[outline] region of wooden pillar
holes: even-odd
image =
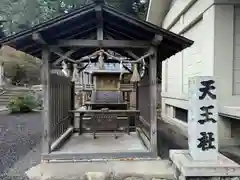
[[[4,85],[4,63],[2,62],[0,62],[0,87],[1,89]]]
[[[135,86],[137,86],[134,88],[136,88],[135,92],[136,90],[135,94],[135,98],[136,102],[135,100],[136,105],[136,109],[139,110],[139,84],[138,82]]]
[[[151,151],[157,156],[158,151],[157,146],[157,114],[156,110],[157,104],[157,50],[155,47],[151,47],[151,49],[154,53],[155,54],[150,57],[149,78],[150,86],[150,116],[151,134],[151,141],[150,139],[151,147]]]
[[[135,92],[135,99],[136,101],[135,100],[136,106],[137,111],[139,108],[139,97],[140,99],[139,94],[139,83],[141,82],[138,82],[135,84],[134,85],[136,89],[135,90],[136,94]],[[138,65],[138,70],[139,68],[139,63]]]
[[[75,96],[76,98],[75,93],[75,82],[71,82],[71,86],[70,89],[71,93],[70,100],[70,110],[74,110],[75,108]],[[70,126],[71,124],[74,128],[74,113],[71,113],[70,122]],[[70,78],[72,78],[73,74],[73,64],[70,64],[70,68],[69,66],[70,72]]]
[[[42,117],[44,128],[43,143],[42,148],[42,152],[43,154],[50,153],[51,151],[51,128],[50,105],[50,101],[49,103],[50,95],[50,71],[49,60],[50,52],[48,48],[44,46],[42,49],[42,60],[43,62],[41,70],[41,77],[43,89],[43,106],[44,108],[42,112]]]
[[[76,98],[75,93],[75,82],[71,82],[71,101],[70,110],[75,110],[75,102]],[[74,128],[74,113],[71,113],[71,119],[70,126],[71,124]]]

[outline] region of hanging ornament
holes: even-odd
[[[145,68],[146,64],[144,58],[142,61],[142,66],[140,72],[140,76],[142,79],[145,73],[145,70],[146,66]]]
[[[119,80],[121,81],[122,80],[123,72],[124,70],[122,61],[120,61],[120,76]]]
[[[98,68],[102,70],[104,69],[104,55],[102,51],[99,52],[98,63]]]
[[[69,70],[67,65],[63,60],[62,62],[62,69],[63,67],[62,72],[63,72],[65,76],[69,77]]]
[[[72,77],[72,82],[78,82],[80,78],[77,67],[77,64],[74,64],[73,67],[74,67]]]
[[[134,67],[132,76],[130,80],[132,82],[139,82],[140,80],[140,76],[137,68],[137,64],[134,64]]]

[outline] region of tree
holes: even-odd
[[[93,2],[92,0],[1,0],[0,5],[0,20],[5,20],[3,31],[7,35],[16,33],[22,30],[27,29],[35,25],[48,20],[61,14],[66,13],[80,7]],[[144,19],[145,16],[148,2],[143,0],[106,0],[107,3],[124,12]]]
[[[12,48],[5,46],[3,46],[0,51],[0,62],[4,62],[4,76],[9,79],[14,83],[12,84],[18,83],[25,84],[39,84],[40,82],[40,69],[41,61],[31,56],[19,51],[17,51]]]

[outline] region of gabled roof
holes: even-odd
[[[57,17],[26,30],[4,38],[0,40],[0,45],[9,45],[19,50],[39,58],[41,57],[41,49],[42,45],[32,39],[32,35],[35,33],[40,33],[43,38],[50,44],[54,43],[59,40],[66,39],[96,39],[96,33],[99,22],[97,15],[96,5],[94,3],[75,10],[71,12]],[[193,41],[190,40],[166,30],[147,22],[133,17],[118,11],[110,6],[104,4],[101,5],[104,36],[104,39],[111,38],[119,40],[147,40],[151,41],[156,34],[162,35],[163,39],[160,45],[158,46],[159,50],[159,60],[164,60],[188,47],[192,45]],[[97,50],[92,48],[82,48],[71,56],[73,58],[79,58]],[[142,55],[142,50],[136,50],[136,55]],[[124,55],[123,51],[119,49],[112,49],[114,50]],[[65,52],[69,50],[68,48],[62,48]]]

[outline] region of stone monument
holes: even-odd
[[[177,179],[185,180],[186,179],[211,179],[215,178],[222,179],[239,179],[240,175],[240,166],[236,163],[226,157],[218,152],[218,117],[216,88],[216,84],[214,78],[210,76],[197,76],[189,79],[189,98],[188,121],[188,140],[189,150],[170,150],[170,158],[173,163],[175,170],[175,175]]]

